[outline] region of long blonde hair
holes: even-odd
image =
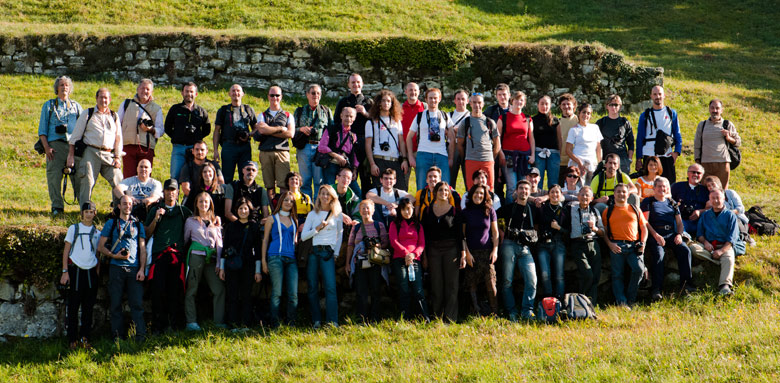
[[[203,219],[207,219],[214,225],[216,218],[214,210],[214,205],[213,201],[211,197],[206,191],[200,193],[196,196],[195,203],[193,209],[195,214],[193,215],[196,219],[202,223]],[[200,211],[198,204],[198,202],[202,197],[208,198],[209,204],[209,208],[204,212]]]
[[[341,206],[338,200],[338,195],[335,190],[331,185],[322,185],[319,190],[320,194],[324,192],[331,196],[330,207],[331,212],[330,216],[336,216],[342,213]],[[314,205],[314,211],[319,212],[323,210],[320,205],[319,195],[316,202]]]

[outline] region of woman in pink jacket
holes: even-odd
[[[405,319],[412,318],[412,312],[418,312],[426,322],[430,321],[428,316],[425,298],[423,290],[421,259],[425,244],[423,228],[414,214],[414,207],[410,199],[402,199],[399,203],[397,210],[398,214],[389,227],[389,235],[391,246],[393,250],[393,258],[391,263],[392,271],[395,274],[399,293],[399,303],[402,314]]]

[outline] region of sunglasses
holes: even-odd
[[[619,107],[623,105],[619,104],[611,103],[613,104],[609,104],[608,106],[613,107]]]
[[[569,174],[568,173],[567,178],[578,178],[580,177],[575,174]]]
[[[281,97],[281,94],[269,94],[269,97],[276,98]]]

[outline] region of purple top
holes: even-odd
[[[489,216],[485,216],[484,209],[466,208],[461,212],[462,216],[462,221],[466,228],[465,233],[466,244],[470,250],[477,250],[492,249],[493,246],[491,238],[491,223],[497,221],[497,216],[495,210],[491,209]]]
[[[350,163],[354,169],[359,165],[357,157],[354,150],[353,139],[347,139],[342,146],[338,147],[339,151],[345,153],[350,153]],[[334,149],[328,146],[329,141],[329,129],[325,129],[321,137],[318,147],[318,151],[321,153],[327,154],[334,151]],[[341,131],[338,132],[337,137],[335,141],[335,145],[338,146],[344,138],[346,134],[354,134],[351,130],[347,130],[342,127]]]
[[[218,265],[221,258],[223,245],[222,238],[222,228],[212,223],[206,224],[206,222],[201,223],[196,217],[191,217],[186,220],[184,228],[184,241],[193,241],[210,248],[216,248],[217,254],[217,263]],[[197,251],[193,251],[193,253],[203,255],[202,252]]]

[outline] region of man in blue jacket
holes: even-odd
[[[703,244],[704,248],[711,253],[712,258],[719,261],[721,268],[719,282],[719,293],[724,296],[732,293],[735,258],[735,246],[739,246],[739,234],[736,214],[725,208],[725,199],[724,192],[718,188],[709,193],[709,198],[712,208],[704,212],[698,222],[698,241]]]
[[[647,109],[640,115],[637,127],[636,154],[636,170],[641,171],[644,159],[650,156],[658,156],[664,171],[662,176],[668,179],[671,185],[676,181],[676,177],[674,164],[682,149],[682,141],[677,111],[664,105],[665,97],[663,86],[654,86],[651,91],[652,107]]]

